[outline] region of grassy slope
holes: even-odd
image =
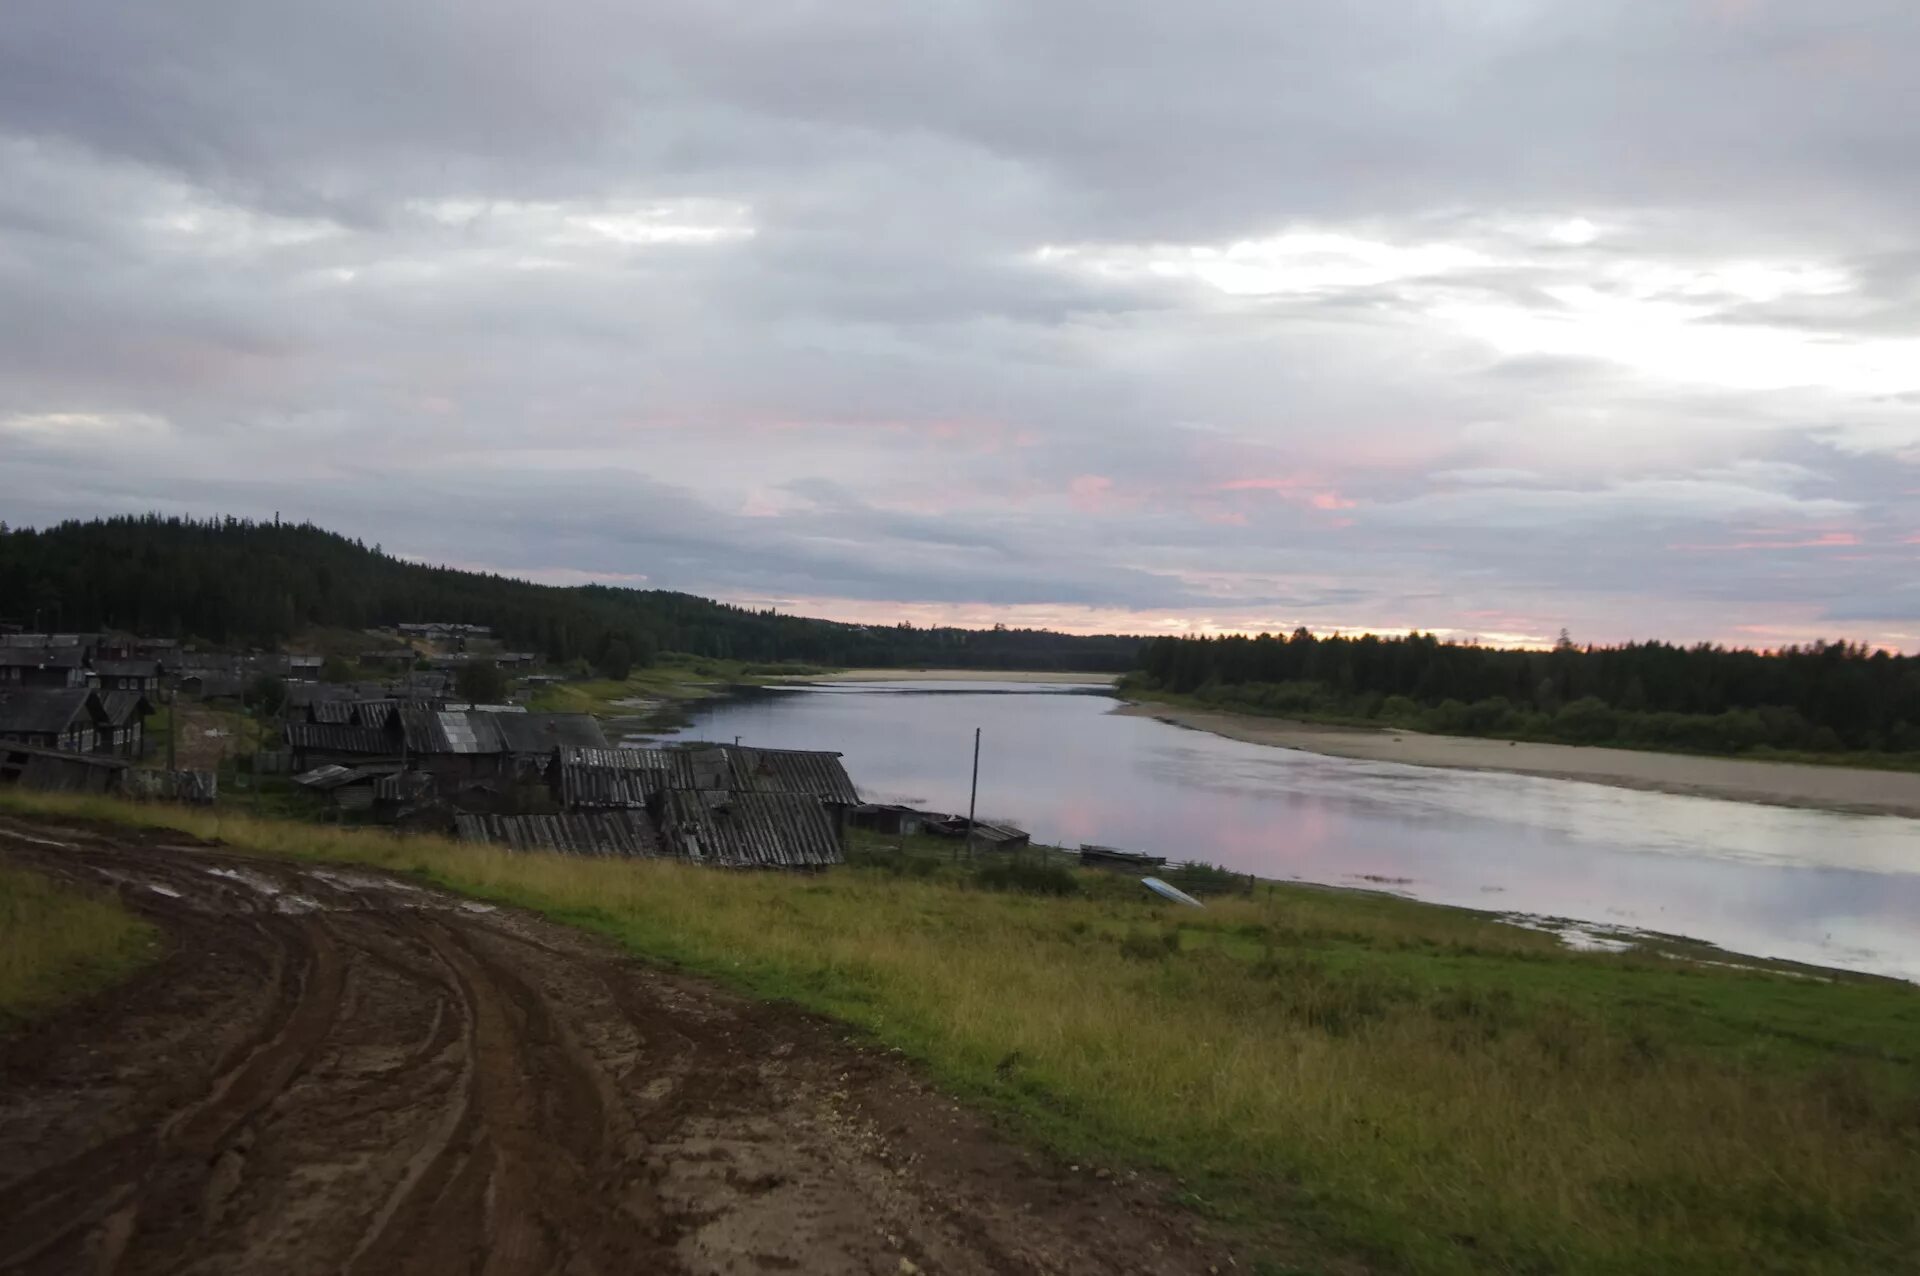
[[[110,893],[87,891],[61,884],[33,871],[0,865],[0,1030],[123,978],[153,954],[156,941],[154,929],[128,912]]]
[[[924,1061],[942,1082],[1008,1112],[1022,1129],[1073,1156],[1162,1166],[1181,1178],[1192,1202],[1257,1236],[1268,1223],[1310,1229],[1392,1266],[1424,1271],[1888,1271],[1911,1265],[1920,1240],[1920,988],[1860,977],[1823,982],[1632,955],[1577,954],[1481,915],[1371,895],[1277,886],[1178,913],[1143,899],[1119,879],[1086,874],[1081,899],[1056,900],[983,892],[943,878],[954,871],[909,861],[910,873],[860,866],[812,877],[720,873],[677,865],[508,855],[440,841],[13,793],[0,806],[159,824],[274,854],[381,864],[602,932],[631,947],[845,1019]]]
[[[529,697],[529,708],[547,712],[583,712],[603,716],[645,716],[648,706],[620,705],[623,700],[667,703],[705,699],[717,694],[726,686],[756,685],[828,671],[821,667],[793,664],[756,664],[742,661],[699,658],[669,653],[653,666],[634,670],[626,680],[599,679],[567,682],[540,688]]]
[[[1574,742],[1547,735],[1489,732],[1468,737],[1628,750],[1632,751],[1753,760],[1903,772],[1920,771],[1920,754],[1858,751],[1826,752],[1779,749],[1764,745],[1738,752],[1693,750],[1669,744],[1656,745],[1617,740]],[[1128,685],[1121,688],[1121,694],[1128,699],[1202,711],[1369,730],[1387,730],[1422,735],[1418,721],[1398,721],[1384,716],[1371,719],[1349,714],[1275,710],[1230,698],[1210,699],[1199,696]]]

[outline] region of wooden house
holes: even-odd
[[[145,693],[137,690],[115,690],[101,693],[99,697],[106,714],[106,720],[97,733],[95,752],[131,759],[139,759],[144,743],[144,720],[155,712],[154,706]]]
[[[85,686],[87,670],[85,657],[79,647],[41,648],[11,646],[0,649],[0,687],[70,688]]]
[[[65,688],[30,688],[0,691],[0,740],[77,753],[90,753],[96,750],[100,732],[107,727],[108,715],[98,693],[87,687]]]
[[[159,690],[160,666],[158,661],[136,659],[102,660],[95,661],[93,668],[95,685],[102,691],[130,691],[151,695]]]

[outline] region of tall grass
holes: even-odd
[[[15,795],[0,805],[152,823],[270,853],[388,866],[602,932],[631,947],[839,1017],[923,1060],[944,1083],[997,1105],[1029,1132],[1071,1155],[1161,1166],[1180,1178],[1191,1202],[1258,1236],[1268,1226],[1310,1230],[1389,1265],[1419,1271],[1884,1271],[1910,1268],[1920,1247],[1920,989],[1851,977],[1827,983],[1630,955],[1578,954],[1484,916],[1378,896],[1271,887],[1182,912],[1108,891],[1051,899],[863,868],[810,877],[722,873],[672,864],[508,855],[433,839],[350,832],[103,802]]]
[[[0,866],[0,1030],[17,1024],[61,1002],[105,986],[129,973],[156,951],[154,930],[124,908],[110,893],[69,886],[27,869]]]

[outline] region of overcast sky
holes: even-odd
[[[850,619],[1029,623],[1138,631],[1414,627],[1494,640],[1670,638],[1772,644],[1826,634],[1920,650],[1920,7],[1909,0],[1329,0],[1325,3],[631,0],[250,3],[12,0],[0,25],[0,517],[17,524],[144,510],[307,518],[408,556],[567,582],[629,582]]]

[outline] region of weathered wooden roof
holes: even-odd
[[[110,690],[98,693],[105,711],[107,722],[114,727],[124,727],[155,712],[154,706],[143,692],[130,690]]]
[[[654,822],[643,810],[515,816],[457,813],[455,819],[458,835],[463,839],[520,851],[543,851],[592,856],[653,857],[661,854],[661,843]]]
[[[691,861],[729,867],[819,867],[843,862],[843,854],[835,822],[819,800],[805,795],[773,793],[729,793],[711,790],[672,789],[664,793],[660,835],[669,853]]]
[[[362,765],[350,767],[336,764],[322,766],[292,777],[294,783],[313,790],[327,791],[358,783],[372,783],[381,778],[400,773],[401,767],[396,763]]]
[[[110,786],[130,765],[126,760],[101,755],[70,752],[0,741],[0,784],[17,783],[28,788],[53,791],[101,791]]]
[[[0,666],[35,668],[75,669],[84,667],[84,653],[78,648],[53,648],[12,647],[0,649]]]
[[[101,677],[131,677],[152,678],[158,676],[159,664],[154,660],[97,660],[94,664],[94,672]]]
[[[107,713],[98,693],[89,687],[69,688],[24,688],[0,691],[0,732],[34,735],[65,733],[78,718],[84,717],[93,723],[107,723]]]

